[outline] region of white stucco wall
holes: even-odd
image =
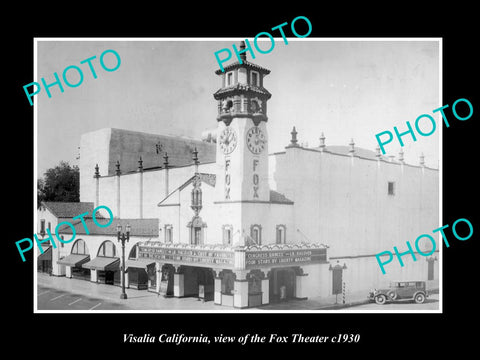
[[[383,162],[378,166],[377,161],[293,148],[288,148],[285,154],[276,155],[276,168],[273,172],[273,180],[278,190],[294,201],[296,227],[313,242],[327,243],[330,247],[329,257],[373,254],[404,245],[407,240],[414,241],[420,234],[429,233],[439,227],[439,188],[438,171],[405,165]],[[395,195],[387,195],[387,185],[389,181],[395,182]]]

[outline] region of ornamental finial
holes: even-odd
[[[247,60],[246,55],[245,46],[246,48],[245,42],[242,40],[240,43],[239,47],[240,49],[240,58],[242,61],[242,62]]]
[[[169,163],[168,160],[168,155],[166,151],[163,157],[164,158],[164,162],[163,164],[165,168],[168,168]]]
[[[120,164],[118,160],[117,159],[116,166],[115,174],[118,176],[121,174],[120,168]]]
[[[98,164],[96,164],[95,169],[94,178],[99,178],[100,176],[99,172],[99,168]]]
[[[320,140],[320,144],[319,146],[321,151],[324,151],[325,147],[325,139],[326,139],[323,132],[322,132],[320,137],[319,140]]]
[[[291,132],[291,142],[290,146],[298,146],[297,143],[298,143],[297,136],[298,133],[297,132],[295,126],[294,126]]]

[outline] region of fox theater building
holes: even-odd
[[[322,133],[318,147],[301,146],[294,126],[283,152],[269,153],[268,127],[275,127],[275,119],[268,119],[267,103],[271,96],[265,85],[271,71],[248,61],[244,52],[242,60],[227,65],[224,72],[216,70],[222,86],[213,95],[218,108],[215,128],[204,133],[201,140],[108,128],[82,134],[80,148],[80,203],[71,203],[67,215],[59,213],[58,206],[44,203],[38,219],[64,219],[81,213],[80,207],[109,206],[115,218],[111,226],[102,228],[87,224],[89,234],[80,220],[72,220],[76,233],[76,240],[51,250],[51,275],[72,277],[115,285],[119,283],[121,268],[121,248],[117,238],[117,226],[129,227],[130,239],[125,245],[125,286],[156,292],[167,297],[195,297],[227,307],[240,308],[255,307],[274,302],[329,296],[341,292],[350,293],[384,285],[393,279],[438,281],[438,251],[427,257],[417,256],[417,261],[404,257],[405,267],[393,263],[383,275],[374,255],[416,239],[418,235],[439,227],[438,170],[426,167],[422,158],[417,165],[405,164],[401,154],[398,160],[384,158],[380,152],[357,148],[352,140],[348,146],[328,146]],[[66,225],[58,232],[67,238],[71,238],[72,228]]]

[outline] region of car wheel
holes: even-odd
[[[397,299],[397,295],[395,291],[389,291],[387,294],[392,300],[396,300]]]
[[[417,304],[420,304],[424,302],[425,300],[425,295],[423,293],[419,293],[417,294],[416,294],[414,299]]]
[[[375,302],[380,305],[381,305],[385,304],[386,300],[386,296],[382,294],[375,297]]]

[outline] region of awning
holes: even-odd
[[[40,261],[52,261],[52,248],[51,246],[44,250],[44,251],[42,254],[38,255],[37,260]]]
[[[72,254],[67,256],[62,259],[57,260],[57,264],[59,264],[74,267],[79,267],[84,263],[88,261],[89,261],[90,257],[89,255],[81,254]]]
[[[96,270],[108,271],[110,270],[114,271],[119,269],[120,261],[121,260],[117,257],[105,257],[97,256],[97,257],[82,265],[83,268],[91,269]]]
[[[127,260],[126,261],[126,270],[131,267],[132,268],[144,269],[146,270],[148,265],[155,263],[155,261],[150,259],[129,259]]]

